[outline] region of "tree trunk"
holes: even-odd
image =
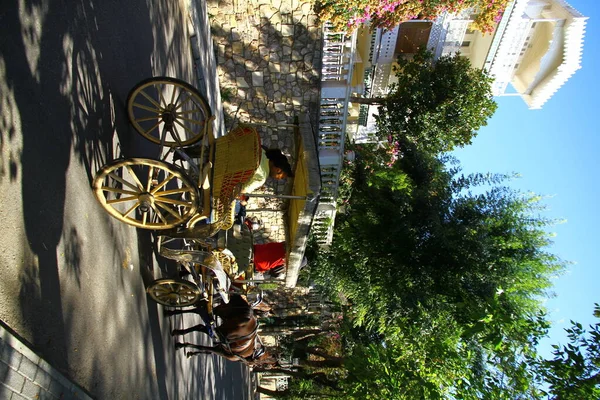
[[[383,97],[370,98],[356,97],[350,97],[349,100],[350,102],[358,104],[375,105],[381,105],[385,102],[385,98]]]

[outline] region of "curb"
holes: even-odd
[[[90,399],[94,399],[80,387],[66,377],[33,351],[29,345],[7,326],[4,322],[0,320],[0,398],[5,399]]]

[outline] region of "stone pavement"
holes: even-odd
[[[36,399],[93,399],[84,390],[72,382],[31,350],[30,346],[15,335],[4,323],[0,320],[0,399],[5,400]]]

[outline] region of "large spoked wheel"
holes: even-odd
[[[108,213],[122,222],[144,229],[159,230],[173,228],[185,222],[196,213],[198,201],[198,190],[192,181],[176,166],[156,160],[140,158],[131,158],[117,161],[106,165],[98,171],[93,182],[93,188],[96,198]]]
[[[201,291],[193,282],[181,279],[157,279],[148,287],[147,292],[153,300],[162,305],[172,307],[184,307],[193,305],[199,300]]]
[[[167,77],[158,77],[145,80],[136,85],[129,93],[127,103],[128,116],[135,129],[142,135],[154,143],[161,144],[171,147],[181,147],[188,146],[197,142],[209,131],[209,126],[213,118],[207,100],[192,86],[184,81]]]

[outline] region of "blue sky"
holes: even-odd
[[[600,2],[596,0],[570,0],[570,4],[588,18],[581,69],[544,105],[543,110],[529,110],[519,97],[497,97],[499,108],[486,127],[482,128],[472,144],[456,152],[465,172],[519,173],[522,177],[511,182],[510,186],[525,192],[529,191],[548,196],[544,201],[549,210],[543,215],[549,218],[566,219],[565,223],[552,227],[556,235],[551,251],[564,260],[574,262],[567,272],[556,280],[554,290],[556,297],[549,300],[547,305],[553,325],[549,338],[541,344],[540,353],[550,356],[550,343],[567,343],[564,329],[570,326],[570,319],[586,325],[596,322],[592,315],[594,303],[600,303],[600,260],[598,256],[600,241],[600,109],[598,101],[600,94]]]

